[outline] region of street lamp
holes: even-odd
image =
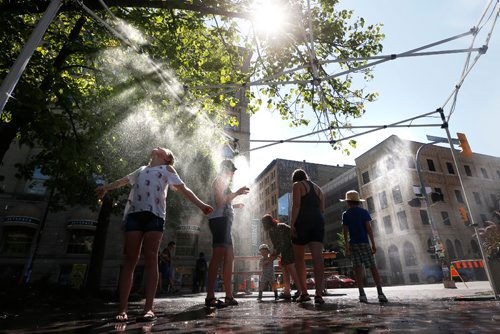
[[[440,260],[443,273],[443,283],[445,288],[456,288],[455,284],[450,275],[446,250],[441,240],[435,223],[432,217],[432,214],[430,209],[431,205],[428,193],[425,186],[423,176],[421,172],[420,155],[423,149],[429,145],[437,143],[447,143],[448,139],[439,137],[427,136],[427,139],[431,141],[431,142],[421,145],[417,151],[416,156],[416,168],[421,188],[420,193],[426,204],[426,210],[430,225],[433,238],[433,248],[436,255],[436,258]],[[452,140],[452,143],[458,143],[458,140]]]

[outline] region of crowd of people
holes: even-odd
[[[144,284],[145,302],[142,315],[136,320],[148,322],[156,319],[153,304],[156,292],[171,292],[174,287],[172,271],[172,258],[175,248],[175,242],[170,242],[160,253],[160,248],[166,221],[166,200],[169,187],[178,192],[197,207],[207,216],[212,239],[212,253],[208,266],[204,253],[200,253],[195,266],[192,292],[202,292],[206,288],[205,306],[219,308],[238,305],[231,287],[234,255],[231,233],[235,209],[244,208],[243,203],[233,204],[235,198],[249,193],[249,187],[242,187],[234,191],[230,188],[237,168],[231,160],[223,160],[211,187],[211,205],[204,202],[186,186],[174,168],[175,157],[171,150],[159,147],[152,150],[148,164],[115,181],[97,188],[97,197],[102,198],[108,191],[128,185],[132,186],[124,212],[125,250],[125,260],[120,273],[119,288],[119,309],[114,320],[118,322],[128,322],[128,301],[132,286],[134,272],[142,252],[144,259]],[[323,282],[324,276],[323,243],[325,230],[324,211],[324,195],[319,186],[311,181],[305,170],[297,169],[292,173],[292,204],[290,225],[281,223],[268,213],[261,218],[262,228],[268,233],[272,246],[264,244],[259,247],[261,271],[258,300],[262,301],[264,287],[269,286],[274,293],[274,299],[294,300],[299,303],[311,301],[306,282],[305,247],[311,252],[315,286],[314,303],[323,305]],[[370,225],[371,217],[360,205],[363,200],[356,191],[348,191],[344,200],[347,204],[347,209],[342,215],[342,221],[347,255],[351,256],[360,295],[359,302],[368,302],[363,286],[362,266],[370,270],[377,287],[379,302],[387,302],[373,256],[377,250]],[[273,262],[280,257],[283,274],[283,293],[278,294]],[[224,299],[218,299],[215,294],[220,277],[225,294]],[[296,293],[292,294],[292,279],[297,289]],[[222,278],[218,273],[222,266]]]

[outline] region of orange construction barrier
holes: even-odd
[[[460,275],[459,275],[457,270],[456,269],[452,264],[450,267],[451,277],[460,277]]]

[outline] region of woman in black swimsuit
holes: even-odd
[[[292,240],[294,251],[296,268],[300,283],[301,296],[296,301],[303,302],[311,300],[306,289],[306,270],[304,258],[306,244],[311,251],[316,291],[314,301],[319,304],[325,303],[322,297],[323,284],[324,264],[322,254],[323,249],[324,227],[324,197],[320,187],[310,181],[308,176],[305,171],[301,169],[296,169],[292,175],[293,186],[292,195],[293,200],[292,209],[292,218],[291,222],[292,232]]]

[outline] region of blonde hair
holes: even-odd
[[[172,151],[169,149],[161,147],[158,148],[164,153],[164,158],[166,165],[170,165],[173,166],[175,162],[176,159]]]

